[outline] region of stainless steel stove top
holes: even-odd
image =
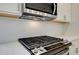
[[[46,46],[52,43],[56,43],[62,41],[63,39],[53,37],[47,36],[38,36],[36,37],[24,38],[18,40],[22,41],[22,43],[24,43],[28,48],[29,49],[37,48],[41,46],[44,47],[42,46]]]
[[[53,37],[47,36],[36,36],[36,37],[22,38],[19,39],[19,40],[22,45],[24,45],[25,49],[26,47],[27,49],[32,55],[40,54],[42,54],[40,55],[45,54],[43,55],[48,54],[46,55],[50,54],[48,55],[53,54],[57,54],[61,51],[64,51],[62,52],[67,51],[68,51],[68,49],[71,44],[71,42],[66,41],[60,38]]]

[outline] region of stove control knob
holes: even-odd
[[[40,49],[40,51],[43,51],[43,49]]]
[[[43,47],[41,47],[39,48],[40,52],[46,52],[46,49]]]
[[[31,51],[35,54],[39,53],[38,52],[38,49],[36,48]]]
[[[39,52],[36,50],[34,50],[35,55],[37,53]]]

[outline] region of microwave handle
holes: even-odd
[[[57,7],[55,3],[54,4],[54,9],[53,14],[55,14],[56,8]]]

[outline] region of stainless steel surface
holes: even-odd
[[[23,13],[21,17],[19,18],[23,19],[36,20],[41,20],[45,21],[48,20],[52,20],[56,18],[58,16],[55,15],[51,15],[54,13],[55,13],[56,7],[55,9],[56,5],[54,8],[54,12],[52,14],[50,14],[38,11],[30,9],[25,8],[25,3],[23,3],[21,4],[22,8],[22,13]],[[30,19],[30,17],[31,17],[31,18]]]
[[[31,54],[38,55],[61,55],[62,53],[62,55],[68,51],[69,50],[69,46],[72,44],[70,42],[62,39],[49,36],[39,36],[35,37],[23,38],[19,39],[20,43],[22,43],[30,52],[31,50]]]
[[[31,51],[36,55],[39,55],[48,51],[43,47],[38,47],[40,48],[36,48]]]

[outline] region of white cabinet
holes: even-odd
[[[21,4],[19,3],[0,3],[0,12],[3,12],[12,14],[17,15],[21,15]]]
[[[57,19],[56,20],[64,22],[70,22],[71,20],[71,4],[69,3],[58,3],[57,8]]]
[[[69,50],[69,54],[72,55],[79,55],[79,40],[77,39],[78,40],[73,40],[72,43],[72,45]]]

